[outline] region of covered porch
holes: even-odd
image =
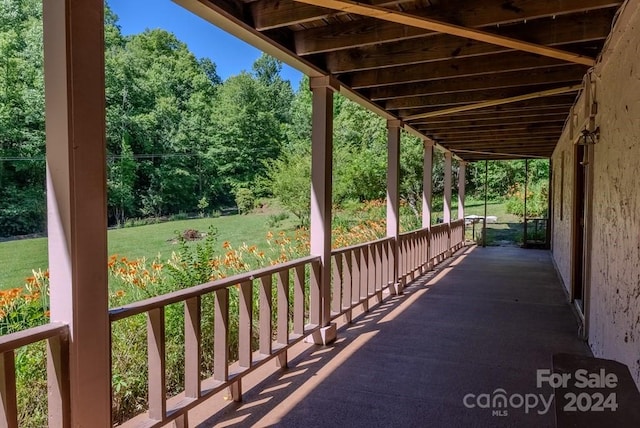
[[[545,411],[541,403],[526,413],[524,408],[508,409],[508,418],[494,415],[491,408],[466,408],[463,401],[467,394],[490,394],[502,387],[507,395],[535,393],[549,397],[554,391],[548,386],[536,388],[536,370],[552,368],[551,355],[558,353],[592,355],[587,345],[577,336],[578,324],[560,284],[548,252],[505,247],[466,247],[433,271],[420,276],[407,287],[403,296],[394,296],[338,328],[338,340],[331,346],[301,345],[290,351],[289,369],[272,374],[262,381],[261,375],[244,382],[252,387],[243,396],[243,403],[210,402],[192,412],[191,421],[199,426],[304,426],[313,421],[312,426],[495,426],[550,427],[555,425],[554,406]],[[468,404],[476,403],[469,397]]]
[[[44,1],[48,220],[51,281],[51,324],[0,338],[0,422],[10,427],[18,426],[15,373],[15,348],[46,340],[49,426],[112,426],[111,324],[140,314],[146,321],[148,392],[148,408],[125,425],[151,427],[229,424],[304,425],[311,419],[322,425],[402,424],[493,425],[552,426],[552,413],[503,415],[465,406],[467,394],[490,394],[497,389],[524,394],[536,389],[536,370],[550,367],[550,355],[563,352],[589,355],[586,339],[598,355],[627,363],[637,383],[640,378],[640,327],[637,243],[628,231],[640,230],[637,189],[638,129],[638,93],[630,83],[637,77],[638,0],[629,0],[616,16],[622,1],[510,2],[487,0],[462,9],[462,2],[375,1],[365,5],[333,0],[280,1],[176,0],[195,13],[308,74],[313,96],[310,255],[301,259],[210,282],[118,308],[108,308],[106,221],[103,2],[98,0]],[[553,158],[552,252],[466,248],[464,238],[465,163],[484,159]],[[331,248],[333,94],[338,91],[382,116],[388,123],[386,238],[346,248]],[[424,141],[423,224],[420,230],[399,233],[400,150],[402,130]],[[176,304],[184,314],[184,393],[167,398],[165,309]],[[433,150],[444,152],[444,216],[442,224],[431,224]],[[213,376],[202,378],[202,313],[214,313]],[[457,221],[451,207],[453,162],[459,167]],[[238,321],[237,360],[230,359],[230,319]],[[609,218],[605,204],[592,203],[593,194],[608,197],[607,206],[624,227]],[[602,239],[592,239],[591,231],[600,219]],[[616,248],[625,248],[626,263],[621,264]],[[203,298],[211,296],[212,307],[204,308]]]

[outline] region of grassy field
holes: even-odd
[[[511,245],[516,244],[521,237],[523,232],[523,226],[522,219],[506,211],[506,203],[499,201],[489,201],[487,205],[487,216],[497,216],[497,223],[487,223],[487,245],[501,245],[506,244]],[[484,215],[484,201],[472,199],[465,201],[465,215]],[[482,222],[475,225],[476,231],[476,238],[481,237]],[[467,226],[467,238],[472,240],[472,226]]]
[[[176,232],[181,232],[187,229],[194,229],[205,233],[211,225],[217,229],[221,252],[223,241],[229,241],[235,248],[245,242],[250,245],[266,246],[266,235],[268,231],[291,230],[296,225],[292,216],[275,228],[268,227],[269,213],[256,213],[248,215],[234,215],[215,218],[192,219],[110,230],[108,232],[108,255],[117,254],[131,259],[142,257],[152,260],[159,254],[166,260],[176,248],[175,240]],[[22,286],[25,278],[31,275],[32,269],[46,269],[48,265],[47,238],[35,238],[0,243],[0,289]]]
[[[268,210],[267,212],[244,215],[234,215],[215,218],[194,219],[168,222],[142,226],[108,230],[108,255],[117,254],[131,259],[145,257],[152,261],[159,253],[163,260],[168,258],[176,248],[175,240],[176,234],[188,229],[194,229],[205,233],[211,225],[218,230],[217,238],[222,252],[222,242],[229,241],[235,248],[245,243],[263,248],[267,245],[265,237],[268,231],[291,230],[295,228],[295,219],[292,215],[275,228],[269,227],[269,215],[279,210]],[[0,243],[0,289],[22,286],[26,277],[30,276],[33,269],[46,269],[48,265],[46,238],[35,238]],[[505,242],[515,242],[518,236],[522,234],[522,223],[517,217],[507,213],[503,202],[489,202],[488,207],[488,215],[498,216],[498,223],[488,225],[488,244],[497,244]],[[467,198],[465,205],[466,214],[484,215],[484,201]],[[444,214],[440,211],[433,213],[433,219],[440,217]],[[481,225],[476,225],[476,237],[480,236]],[[453,203],[454,219],[457,213],[457,202]],[[471,227],[467,226],[467,237],[471,240]]]

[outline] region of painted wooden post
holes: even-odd
[[[451,152],[445,152],[444,173],[444,188],[443,221],[447,226],[447,256],[451,254],[450,247],[451,249],[451,217],[452,211],[451,206],[452,184],[452,156]]]
[[[458,214],[457,216],[458,220],[464,220],[465,215],[465,211],[464,207],[465,201],[466,163],[467,162],[461,161],[459,162],[458,179]],[[465,241],[466,237],[466,226],[463,222],[462,231],[461,245],[464,246]]]
[[[458,179],[458,219],[464,219],[464,215],[465,189],[466,162],[461,161],[459,164]]]
[[[451,221],[451,212],[452,214],[451,206],[452,184],[452,156],[451,152],[445,152],[444,173],[444,187],[443,222],[450,225]]]
[[[110,364],[110,328],[108,314],[106,174],[104,67],[104,0],[43,1],[47,174],[48,231],[51,320],[69,323],[69,369],[68,374],[70,414],[63,417],[63,426],[111,427]],[[56,376],[55,364],[50,364],[49,376]],[[66,413],[65,406],[49,405]],[[61,415],[50,415],[50,420],[54,420]],[[54,402],[66,398],[53,397]]]
[[[423,176],[422,215],[422,227],[425,228],[430,229],[431,225],[432,203],[432,190],[433,186],[432,182],[433,166],[433,149],[434,143],[429,140],[424,140],[424,161]]]
[[[325,344],[335,339],[335,323],[330,326],[331,280],[331,245],[332,169],[333,135],[333,93],[339,90],[339,83],[329,76],[310,78],[310,85],[312,92],[312,172],[311,195],[311,223],[310,227],[311,249],[311,254],[321,258],[320,287],[320,299],[321,303],[320,324],[323,328],[320,333],[313,338],[314,342]],[[313,299],[315,290],[311,290]]]
[[[399,213],[399,185],[400,163],[400,141],[402,122],[399,120],[390,120],[387,122],[388,128],[388,149],[387,182],[387,213],[386,217],[387,227],[387,237],[393,238],[394,244],[390,253],[390,257],[392,258],[393,280],[396,284],[390,284],[392,293],[401,295],[403,286],[401,278],[399,278]]]

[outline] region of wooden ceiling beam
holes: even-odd
[[[533,141],[527,141],[515,143],[505,142],[489,142],[482,145],[455,145],[444,143],[445,147],[452,151],[461,150],[503,150],[508,149],[514,151],[524,151],[539,148],[537,149],[546,148],[554,148],[557,142],[547,142],[537,141],[539,142]]]
[[[541,142],[531,141],[529,142],[525,142],[514,144],[496,144],[489,142],[480,145],[468,146],[459,145],[457,146],[443,144],[443,147],[452,152],[460,150],[503,151],[522,152],[528,152],[532,154],[539,154],[547,150],[554,151],[557,142]]]
[[[359,3],[349,0],[295,0],[300,2],[370,17],[402,25],[473,40],[501,47],[535,54],[568,62],[585,65],[590,67],[594,65],[595,59],[571,52],[543,45],[525,41],[468,27],[453,24],[429,18],[414,15],[381,7]]]
[[[475,140],[464,140],[452,139],[448,140],[442,139],[434,139],[444,146],[452,148],[464,146],[466,147],[475,146],[505,145],[532,144],[534,143],[539,144],[556,144],[560,135],[559,133],[552,135],[530,136],[526,137],[522,136],[518,137],[505,137],[505,136],[494,138],[479,138]]]
[[[551,83],[564,84],[583,80],[585,67],[578,65],[537,69],[528,70],[525,74],[521,71],[514,71],[503,73],[495,73],[456,79],[443,79],[426,81],[372,88],[366,94],[374,101],[381,101],[412,96],[418,96],[469,91],[485,90],[501,88],[516,88]]]
[[[551,129],[543,130],[537,132],[531,131],[522,131],[504,132],[492,134],[479,134],[475,135],[471,134],[434,134],[426,133],[429,137],[436,141],[440,141],[451,144],[460,143],[472,143],[492,141],[500,141],[504,140],[511,141],[517,141],[548,138],[557,140],[562,132],[562,127]]]
[[[447,129],[451,128],[460,129],[475,129],[488,128],[502,125],[506,126],[535,123],[545,123],[564,122],[567,116],[567,112],[564,108],[555,112],[547,113],[533,112],[529,114],[516,113],[507,116],[499,115],[489,118],[475,118],[464,120],[448,120],[428,122],[414,122],[413,125],[418,129],[431,129],[435,132],[440,129]]]
[[[421,64],[397,67],[392,67],[353,73],[341,76],[340,80],[347,84],[354,89],[370,88],[391,85],[407,84],[442,79],[462,78],[481,75],[519,71],[524,72],[531,70],[570,66],[565,62],[555,59],[543,57],[527,53],[514,52],[512,53],[503,53],[484,56],[480,58],[468,58],[430,63],[425,65]]]
[[[535,155],[500,152],[491,152],[472,150],[457,150],[455,153],[462,157],[465,161],[472,162],[487,160],[512,160],[528,158],[531,159],[548,159],[550,156],[543,156]]]
[[[449,35],[442,34],[426,38],[418,38],[327,53],[325,59],[327,69],[334,74],[401,65],[406,65],[482,55],[506,51],[510,49]],[[543,45],[556,47],[573,43],[604,40],[610,32],[613,13],[603,13],[596,15],[580,14],[542,20],[492,29],[497,34],[503,35]],[[570,46],[563,49],[571,50]]]
[[[564,123],[564,119],[551,122],[536,122],[520,123],[504,125],[497,125],[486,127],[469,127],[465,128],[459,127],[435,128],[426,128],[416,127],[426,134],[435,136],[444,135],[470,135],[475,137],[488,134],[497,135],[507,133],[514,133],[519,131],[528,132],[542,132],[550,130],[557,131],[558,129],[562,130]]]
[[[550,84],[538,85],[527,87],[521,87],[497,89],[460,92],[444,94],[438,94],[422,96],[415,96],[388,100],[382,104],[386,110],[402,110],[419,109],[429,107],[444,107],[469,104],[524,95],[537,91],[542,91],[557,88],[558,84],[552,83]],[[581,80],[575,80],[564,86],[581,84]]]
[[[314,6],[313,5],[301,4],[293,0],[260,0],[251,3],[251,12],[253,17],[255,28],[259,31],[269,30],[286,26],[297,25],[346,14],[333,9]],[[370,4],[377,6],[386,7],[393,6],[405,3],[413,3],[415,0],[370,0]]]
[[[458,0],[443,2],[411,13],[418,17],[441,20],[469,28],[491,27],[547,17],[560,16],[565,14],[605,8],[615,8],[621,5],[622,1],[600,0],[564,0],[560,2],[554,2],[523,0],[511,0],[506,8],[504,0],[488,0],[471,2]],[[431,31],[390,22],[383,22],[374,18],[365,18],[348,23],[341,22],[316,28],[295,32],[295,41],[296,51],[300,56],[378,44],[418,37],[436,33]]]
[[[483,109],[457,113],[445,116],[434,117],[421,119],[415,119],[412,123],[420,124],[429,121],[439,120],[450,121],[487,118],[492,119],[509,115],[529,114],[548,111],[556,111],[563,108],[567,115],[571,107],[575,101],[575,95],[569,94],[567,95],[560,95],[552,97],[529,100],[512,104],[508,104],[485,108]],[[400,110],[398,116],[404,119],[415,112],[408,110]],[[431,108],[422,110],[418,113],[427,113],[441,110],[436,108]]]
[[[515,103],[521,101],[551,96],[573,92],[576,92],[582,88],[582,84],[536,92],[524,95],[502,99],[483,102],[436,111],[428,113],[423,113],[406,117],[405,120],[421,119],[429,117],[443,116],[466,111],[474,110],[505,104]]]

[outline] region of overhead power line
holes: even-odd
[[[196,153],[180,153],[168,154],[134,154],[131,156],[135,159],[149,159],[160,158],[183,157],[194,157],[203,156],[202,154]],[[38,156],[34,157],[0,157],[0,161],[44,161],[46,157],[42,156]],[[107,160],[116,160],[124,158],[126,156],[120,155],[107,155]]]

